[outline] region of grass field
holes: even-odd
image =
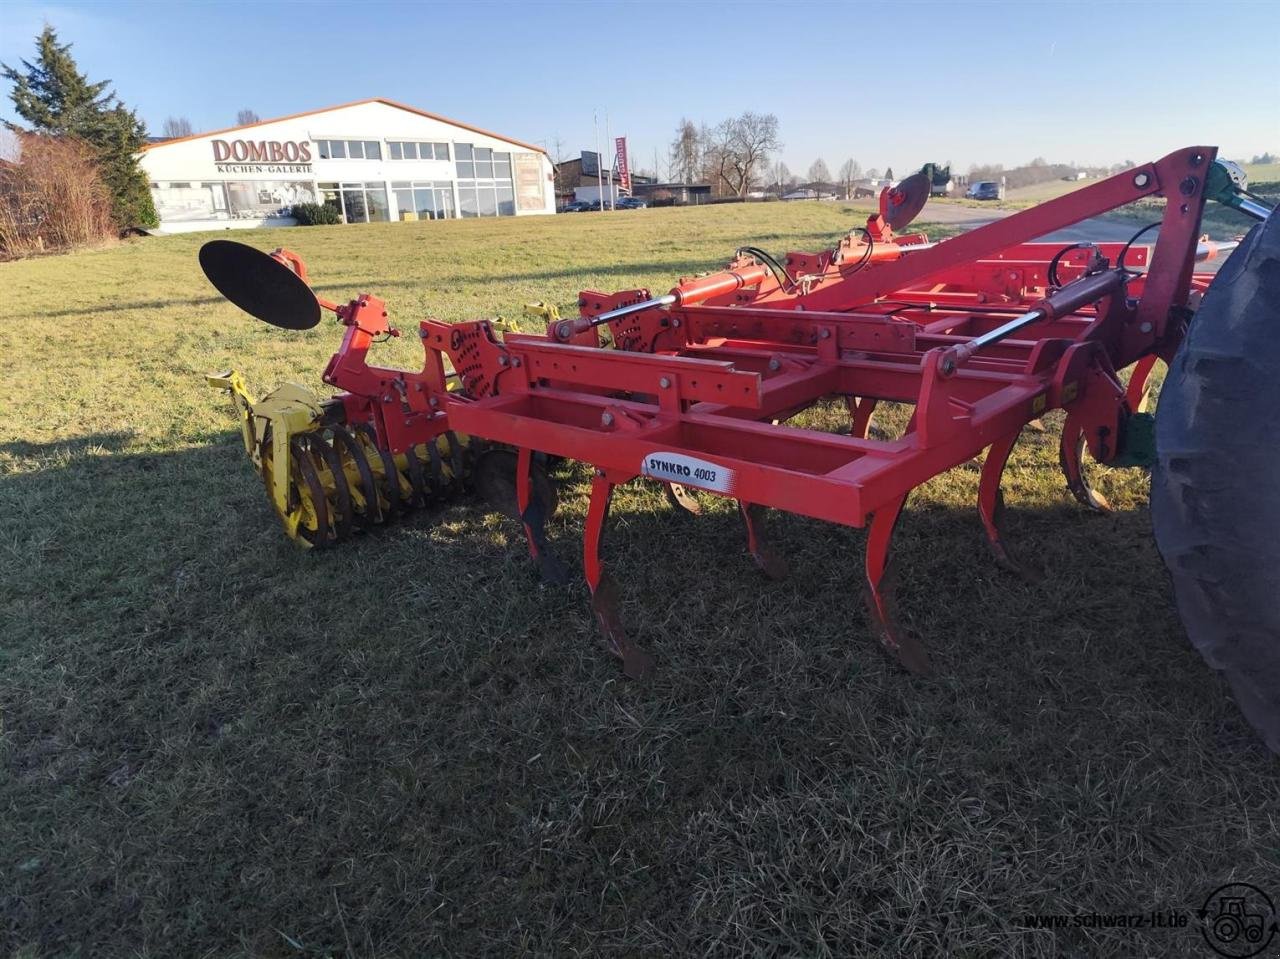
[[[283,538],[241,448],[225,398],[202,384],[205,371],[236,365],[259,390],[291,378],[314,386],[339,334],[333,323],[292,335],[255,322],[219,299],[195,266],[199,235],[0,266],[11,315],[0,330],[7,380],[0,440],[0,953],[22,956],[383,956],[396,954],[1205,955],[1194,913],[1214,887],[1237,878],[1280,893],[1280,770],[1181,632],[1150,535],[1142,472],[1099,471],[1114,514],[1085,515],[1062,487],[1053,432],[1027,434],[1005,475],[1011,546],[1043,577],[1028,584],[988,559],[973,506],[979,466],[970,463],[918,490],[898,531],[900,618],[932,649],[939,676],[915,680],[886,659],[872,639],[860,595],[862,532],[779,515],[771,528],[793,576],[764,583],[748,560],[736,515],[722,502],[693,522],[672,514],[651,486],[619,491],[606,548],[633,632],[661,664],[651,684],[627,683],[601,647],[583,586],[540,587],[517,528],[465,501],[320,555],[298,551]],[[303,254],[323,294],[381,293],[404,328],[426,314],[450,321],[517,312],[536,298],[570,308],[580,287],[667,289],[677,276],[721,265],[739,244],[815,250],[858,221],[838,204],[771,205],[236,233],[264,249],[284,241]],[[1187,913],[1189,929],[1025,928],[1026,913],[1135,913],[1158,909]],[[588,473],[576,465],[560,471],[561,509],[549,528],[553,547],[577,569]],[[417,342],[405,336],[376,357],[412,365]],[[807,423],[834,429],[834,409],[818,409]]]

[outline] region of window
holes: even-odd
[[[479,209],[477,195],[474,181],[459,182],[458,187],[460,214],[462,218],[473,218],[479,215]]]
[[[420,220],[453,218],[454,212],[452,185],[447,181],[403,181],[392,183],[398,211],[402,214],[407,211],[414,211]]]
[[[389,220],[389,209],[385,186],[378,182],[360,183],[322,183],[318,184],[325,203],[342,215],[347,223],[382,222]]]
[[[366,208],[368,212],[368,218],[370,222],[388,222],[390,218],[387,193],[384,185],[380,183],[366,183],[364,192]]]
[[[440,143],[409,141],[388,141],[392,159],[403,159],[440,160],[449,161],[449,148],[447,143]]]
[[[381,145],[379,141],[354,140],[317,140],[316,142],[320,159],[363,159],[382,160]]]
[[[224,220],[229,218],[226,190],[223,183],[151,183],[152,196],[161,221],[177,221]],[[263,216],[273,215],[270,211],[264,211]]]
[[[513,184],[508,180],[458,180],[460,213],[463,217],[486,216],[503,216],[516,214],[515,208]]]
[[[472,179],[476,176],[473,152],[471,144],[455,144],[455,151],[457,162],[457,178],[462,179]]]
[[[492,148],[478,147],[472,144],[455,144],[456,170],[458,179],[460,215],[464,217],[516,215],[512,176],[512,156],[510,152],[496,152]]]
[[[459,179],[490,179],[511,181],[512,176],[511,152],[497,152],[491,148],[479,147],[469,144],[456,144],[455,149],[457,165],[457,175]]]

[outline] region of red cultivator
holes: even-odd
[[[1000,531],[1002,470],[1023,427],[1052,410],[1065,410],[1060,459],[1069,489],[1087,507],[1106,508],[1081,470],[1084,449],[1100,464],[1151,463],[1152,420],[1142,412],[1147,378],[1157,358],[1172,361],[1210,276],[1193,272],[1194,263],[1217,252],[1199,235],[1202,209],[1209,196],[1262,217],[1209,147],[1191,147],[947,241],[930,244],[922,234],[899,234],[924,205],[929,179],[918,174],[881,195],[881,211],[827,252],[789,254],[780,262],[754,247],[742,249],[722,272],[682,280],[661,297],[644,290],[580,293],[578,319],[549,318],[546,335],[497,334],[489,321],[419,324],[426,362],[419,373],[367,365],[369,345],[392,334],[384,302],[366,293],[344,305],[317,303],[298,259],[215,240],[201,252],[207,274],[229,298],[261,318],[292,328],[315,325],[322,306],[336,313],[346,333],[323,378],[344,392],[322,404],[286,397],[265,413],[245,397],[246,443],[275,487],[277,509],[302,537],[319,545],[464,480],[474,482],[519,520],[545,576],[562,579],[565,568],[549,553],[542,526],[555,501],[542,466],[547,456],[579,460],[594,467],[582,560],[596,617],[628,677],[644,676],[652,660],[628,638],[600,548],[613,489],[640,477],[668,484],[673,504],[690,506],[689,488],[737,499],[751,556],[770,575],[780,570],[761,529],[765,509],[772,508],[868,529],[865,566],[870,609],[886,648],[915,673],[930,668],[925,648],[892,624],[883,586],[894,526],[913,488],[986,450],[976,507],[997,559],[1011,565]],[[1143,197],[1168,198],[1156,243],[1038,244],[1034,239]],[[831,396],[848,403],[848,435],[795,428],[787,420]],[[868,427],[879,402],[911,404],[915,413],[898,439],[870,439]],[[1135,366],[1126,387],[1117,371]]]

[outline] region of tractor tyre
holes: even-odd
[[[1191,640],[1211,666],[1226,675],[1241,710],[1274,752],[1280,754],[1280,212],[1254,227],[1209,286],[1169,370],[1159,397],[1156,422],[1156,460],[1151,479],[1151,510],[1156,543],[1169,571],[1180,616]]]

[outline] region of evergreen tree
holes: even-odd
[[[78,70],[68,44],[60,44],[53,28],[47,25],[36,40],[37,56],[34,63],[24,60],[21,70],[3,64],[3,76],[14,84],[10,95],[16,110],[34,132],[57,136],[73,136],[89,144],[96,154],[103,180],[113,196],[113,217],[119,227],[158,225],[158,220],[146,177],[137,164],[136,154],[147,141],[145,125],[132,110],[125,107],[109,87],[110,81],[92,83]]]

